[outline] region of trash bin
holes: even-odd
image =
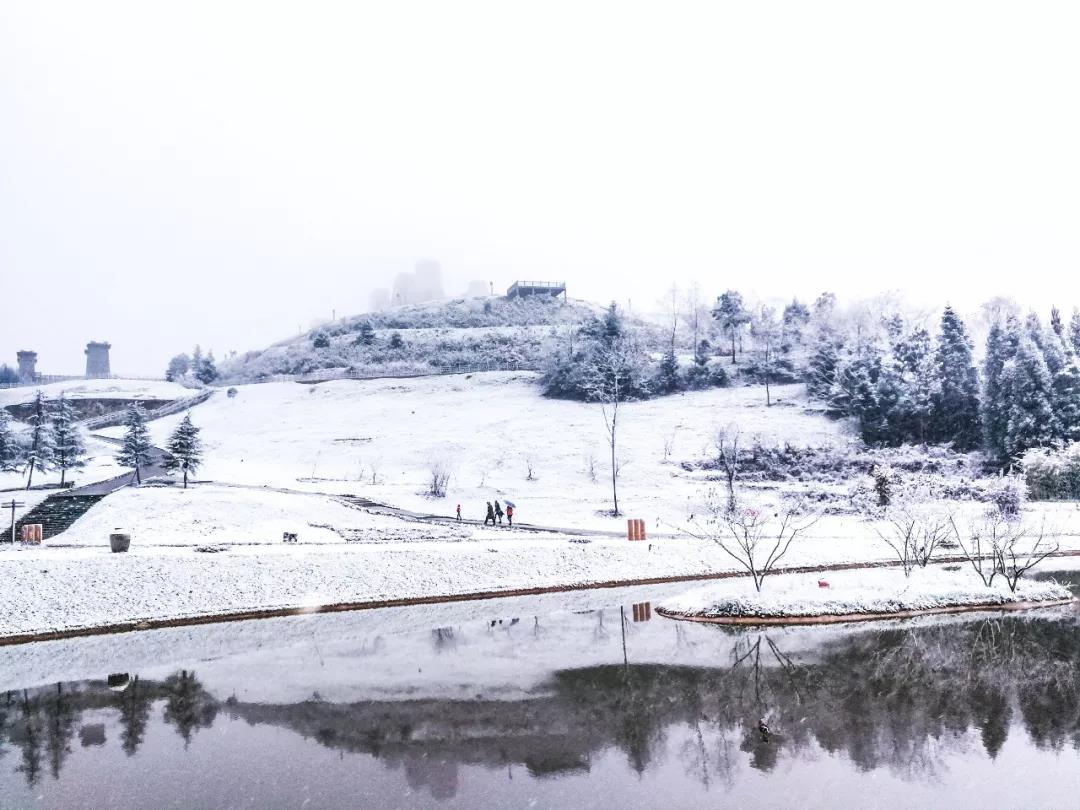
[[[125,552],[129,550],[131,539],[130,534],[121,532],[114,532],[110,534],[110,544],[112,552],[116,553]]]

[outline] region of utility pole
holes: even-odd
[[[1,504],[0,507],[7,509],[10,508],[11,512],[10,535],[10,542],[14,545],[15,539],[15,508],[25,506],[25,502],[18,502],[13,499],[7,503]]]

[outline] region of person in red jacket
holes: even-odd
[[[505,509],[505,513],[507,520],[508,526],[512,527],[513,523],[513,519],[514,509],[513,505],[508,504]]]

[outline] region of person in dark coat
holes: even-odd
[[[504,513],[502,508],[497,500],[494,503],[494,512],[498,520],[498,524],[501,525],[503,519]]]
[[[485,527],[490,520],[492,526],[496,525],[495,517],[495,513],[491,502],[486,502],[487,509],[486,516],[484,522]]]

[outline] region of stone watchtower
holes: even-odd
[[[37,380],[36,364],[37,360],[37,352],[29,350],[22,350],[17,352],[18,372],[18,378],[20,382],[33,382]]]
[[[88,343],[85,351],[86,357],[86,378],[106,378],[111,376],[109,353],[112,344],[105,342],[92,342]]]

